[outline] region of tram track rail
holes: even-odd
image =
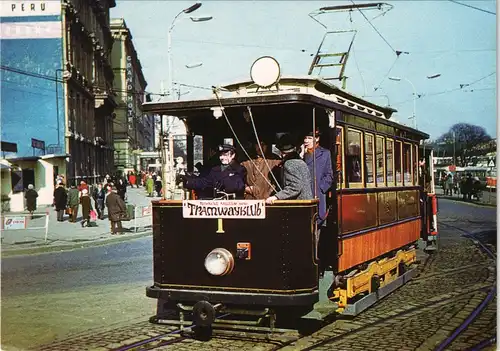
[[[495,296],[497,291],[496,284],[496,278],[487,295],[481,302],[472,312],[460,326],[455,329],[452,334],[441,343],[434,351],[441,351],[445,349],[453,343],[457,338],[467,327],[473,323],[473,322],[489,303],[493,300]],[[447,223],[441,223],[443,225],[456,230],[462,232],[464,236],[472,240],[475,244],[479,246],[484,253],[488,256],[488,258],[496,260],[496,253],[493,253],[477,236],[480,232],[475,234],[471,233],[471,232],[456,226],[451,225]],[[477,347],[481,346],[481,343],[477,345],[472,349],[482,349]],[[491,342],[491,339],[488,339],[487,342]]]
[[[496,295],[496,280],[493,276],[493,279],[488,279],[483,283],[476,283],[443,295],[431,302],[421,304],[391,315],[387,317],[378,319],[337,335],[333,335],[324,339],[306,346],[297,349],[305,351],[327,346],[338,342],[345,338],[375,327],[388,323],[395,318],[413,315],[422,311],[448,303],[460,299],[471,298],[480,293],[486,295],[482,300],[462,323],[452,331],[450,335],[439,344],[435,350],[440,351],[444,350],[452,344],[470,324],[474,322],[481,312],[493,299]],[[438,257],[434,254],[427,258],[418,277],[412,280],[412,283],[428,280],[429,278],[440,279],[445,276],[448,276],[467,271],[471,269],[488,269],[489,265],[484,263],[480,263],[449,269],[443,271],[431,273],[427,273],[428,269]],[[444,223],[441,224],[460,231],[466,237],[472,241],[482,251],[491,259],[496,259],[496,254],[491,251],[476,235],[487,231],[481,231],[474,234],[468,231],[458,227]],[[469,350],[479,350],[484,347],[497,342],[495,337],[484,340]],[[292,345],[294,343],[287,343],[289,344],[274,348],[273,351],[280,350]]]
[[[458,301],[464,304],[475,297],[480,296],[483,300],[464,322],[452,332],[448,338],[442,341],[442,347],[435,350],[443,350],[450,346],[468,327],[491,301],[495,295],[496,290],[493,290],[495,282],[490,273],[483,276],[458,288],[455,284],[448,292],[433,297],[421,303],[410,302],[404,311],[397,307],[401,299],[410,299],[414,289],[410,289],[396,300],[395,313],[388,316],[382,315],[378,318],[375,310],[363,312],[360,316],[367,316],[366,320],[352,323],[342,319],[333,320],[333,324],[338,323],[339,330],[333,335],[320,340],[312,340],[307,344],[300,345],[301,339],[307,339],[307,336],[290,339],[269,336],[269,334],[220,330],[215,328],[213,336],[214,341],[221,340],[235,340],[234,346],[251,344],[258,345],[263,350],[302,349],[300,350],[327,349],[331,345],[338,344],[342,339],[357,338],[363,335],[363,331],[369,333],[375,328],[385,325],[390,325],[395,318],[413,318],[421,313],[432,313],[432,308],[440,308],[448,303]],[[151,328],[148,332],[158,334],[147,338],[118,347],[108,349],[115,351],[126,351],[153,350],[174,347],[178,345],[183,349],[197,342],[197,347],[209,349],[214,349],[214,345],[208,343],[204,346],[199,339],[185,333],[192,332],[193,326],[186,326],[182,332],[177,326],[167,326],[168,329]],[[434,281],[472,270],[472,276],[482,269],[489,269],[485,263],[476,263],[463,266],[435,271],[432,268],[437,256],[436,254],[431,254],[426,260],[418,277],[414,279],[409,283],[422,283],[430,279]],[[472,233],[447,223],[441,223],[442,225],[459,231],[474,242],[475,246],[484,251],[489,258],[496,258],[496,254],[485,244],[480,241],[480,231],[477,238]],[[470,350],[479,350],[484,347],[495,343],[497,338],[486,338],[469,349]]]

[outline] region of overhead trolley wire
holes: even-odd
[[[391,66],[388,71],[384,76],[381,81],[374,89],[374,91],[377,91],[380,87],[381,85],[389,75],[396,63],[398,58],[399,58],[402,53],[409,54],[409,52],[394,49],[394,48],[388,41],[378,30],[373,24],[367,17],[360,8],[356,8],[375,31],[384,41],[396,55],[396,59],[395,60]],[[356,3],[352,0],[351,1],[352,5],[356,5]]]
[[[453,0],[449,0],[450,2],[467,7],[480,11],[491,14],[496,15],[496,13],[470,5]]]
[[[394,53],[398,53],[397,52],[392,46],[377,29],[366,16],[361,10],[360,8],[356,8],[376,32],[384,41],[391,49]],[[351,1],[353,5],[356,5],[354,1],[352,0]]]
[[[487,88],[471,89],[470,91],[466,90],[463,90],[463,88],[468,87],[477,83],[497,73],[495,71],[491,73],[469,83],[461,84],[460,83],[459,87],[438,92],[427,94],[419,94],[418,93],[417,98],[429,97],[432,96],[441,95],[461,90],[465,92],[470,92],[474,91],[487,90],[496,89],[494,88]],[[394,103],[393,105],[396,106],[413,100],[413,98],[409,99],[407,99],[403,101]]]
[[[41,79],[46,80],[53,82],[64,83],[65,81],[54,76],[33,72],[31,72],[8,66],[2,65],[1,64],[0,69],[2,70],[14,73],[27,76]],[[140,95],[165,96],[169,96],[169,93],[157,93],[145,91],[141,92],[113,88],[112,91],[118,94],[126,94]],[[179,83],[174,83],[176,84],[189,87],[201,89],[205,89],[212,90],[209,88],[203,87],[185,84]],[[2,79],[2,81],[19,84],[16,82]],[[47,88],[37,87],[37,89],[48,90]]]

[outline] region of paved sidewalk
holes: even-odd
[[[56,213],[53,207],[39,207],[35,213],[34,219],[28,221],[28,227],[45,227],[45,214],[49,213],[49,220],[47,240],[45,242],[45,229],[17,230],[2,230],[1,237],[1,250],[3,256],[22,254],[35,252],[54,251],[61,249],[67,249],[90,246],[115,241],[122,241],[151,234],[152,217],[151,212],[146,209],[151,204],[151,200],[159,199],[146,196],[144,187],[136,188],[127,187],[127,205],[131,204],[136,206],[136,218],[122,223],[126,232],[120,235],[111,235],[106,209],[104,215],[104,220],[97,219],[93,226],[82,228],[81,223],[81,205],[78,214],[77,223],[70,223],[66,214],[63,222],[57,222]],[[22,215],[28,213],[4,213],[1,215]],[[95,208],[94,200],[91,205]]]
[[[497,195],[495,191],[484,190],[482,193],[482,196],[480,200],[464,200],[462,195],[455,194],[451,195],[444,195],[444,190],[440,187],[436,187],[436,194],[439,198],[443,198],[458,201],[479,205],[497,207]]]

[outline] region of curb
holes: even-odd
[[[497,206],[496,204],[492,204],[479,202],[468,202],[461,199],[452,198],[450,197],[446,197],[441,195],[437,195],[437,198],[452,201],[458,203],[480,207],[489,207],[496,208]]]
[[[28,255],[49,253],[67,251],[99,246],[103,246],[136,239],[151,235],[153,230],[149,230],[144,232],[136,233],[124,236],[112,237],[104,239],[97,239],[93,241],[77,242],[71,244],[55,245],[48,245],[40,244],[40,246],[23,248],[7,249],[2,248],[1,253],[2,258],[5,257],[21,256]]]

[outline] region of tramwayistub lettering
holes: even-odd
[[[183,203],[183,218],[213,218],[244,219],[265,219],[265,204],[264,200],[244,200],[222,201],[198,200],[185,200]]]

